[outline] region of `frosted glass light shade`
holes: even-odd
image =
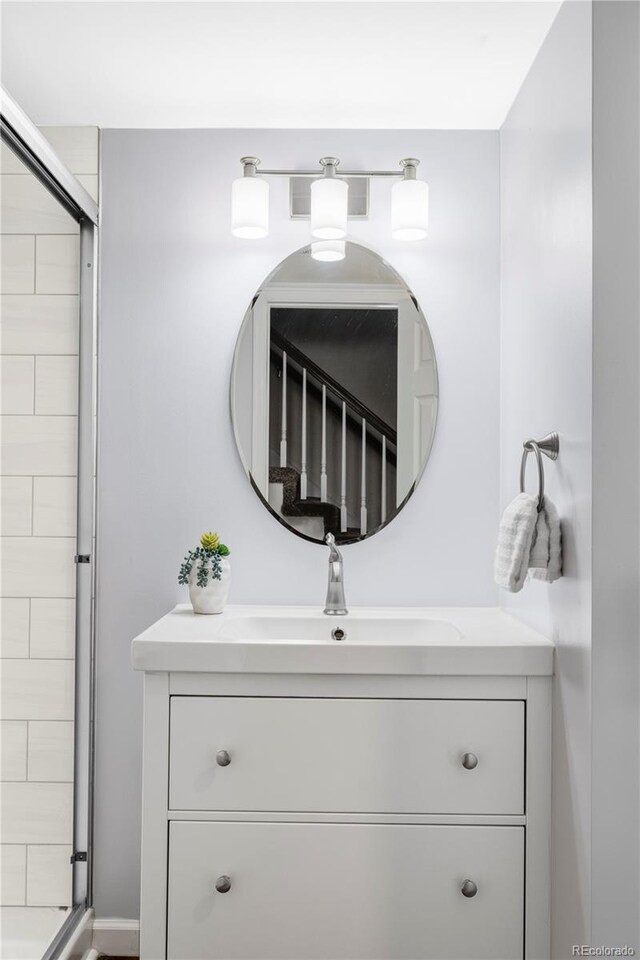
[[[244,176],[232,181],[232,235],[247,239],[259,239],[268,236],[269,188],[267,182],[259,177],[251,176]]]
[[[311,243],[311,255],[314,260],[328,262],[332,262],[339,261],[345,258],[345,240],[322,240]]]
[[[311,187],[311,236],[326,240],[336,240],[344,238],[347,234],[348,188],[347,183],[334,177],[324,177],[312,182]]]
[[[392,188],[392,235],[394,239],[406,241],[414,241],[423,239],[427,236],[428,218],[428,186],[425,181],[414,179],[403,179],[394,184]]]

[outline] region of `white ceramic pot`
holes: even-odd
[[[214,579],[210,573],[209,579],[206,587],[197,586],[197,572],[202,561],[198,560],[193,566],[189,576],[189,593],[194,612],[198,614],[222,614],[228,596],[231,578],[230,559],[224,556],[221,560],[221,580]],[[210,572],[211,570],[211,562],[207,561]]]

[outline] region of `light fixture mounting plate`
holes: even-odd
[[[310,220],[310,209],[311,199],[310,190],[313,180],[308,177],[299,177],[291,176],[289,180],[289,215],[291,220]],[[348,185],[348,219],[367,220],[369,215],[369,179],[362,177],[342,177],[338,175],[337,179],[343,179]]]

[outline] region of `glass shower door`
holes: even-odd
[[[1,566],[2,643],[1,648],[2,697],[0,734],[2,741],[1,956],[16,959],[54,956],[90,899],[92,652],[92,563],[94,460],[94,334],[95,302],[93,225],[67,202],[60,202],[42,170],[27,165],[7,141],[3,112],[1,241],[2,245],[0,336],[2,444],[0,466],[2,495]],[[85,142],[95,144],[95,172],[82,174],[90,190],[97,181],[97,131],[84,132]],[[65,135],[70,154],[77,155],[80,133],[69,129]],[[56,131],[58,151],[64,155],[65,131]]]

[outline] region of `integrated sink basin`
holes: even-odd
[[[406,645],[415,646],[459,641],[463,635],[454,625],[443,620],[413,617],[405,619],[375,616],[348,616],[333,617],[321,615],[291,616],[239,617],[226,621],[216,633],[217,640],[263,643],[330,644],[338,642],[345,644],[363,644],[377,646],[381,644],[391,644],[395,647]]]
[[[553,669],[553,644],[507,614],[494,608],[352,608],[346,616],[325,616],[318,607],[252,605],[228,606],[221,615],[195,615],[189,605],[180,605],[132,641],[132,658],[134,669],[163,672],[258,674],[441,675],[454,676],[549,675]]]

